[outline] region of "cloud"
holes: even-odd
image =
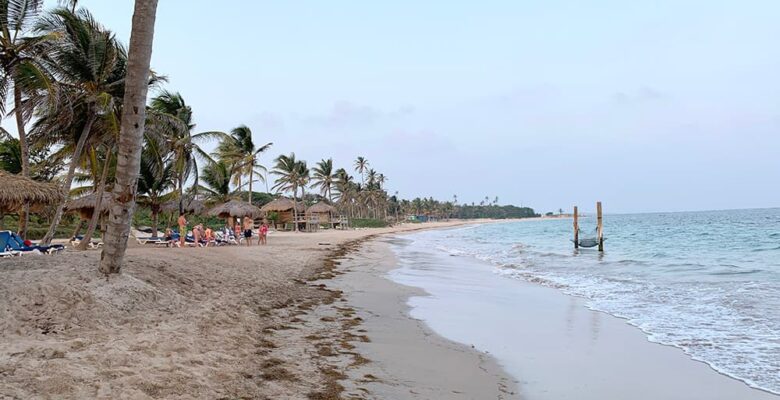
[[[363,127],[374,126],[384,119],[393,118],[398,118],[408,116],[416,112],[415,108],[409,104],[392,111],[386,112],[370,106],[357,104],[349,101],[342,100],[334,103],[330,110],[325,115],[318,115],[302,117],[300,119],[305,125],[328,128]]]
[[[644,86],[636,90],[629,92],[625,92],[621,91],[613,94],[611,98],[612,102],[619,105],[629,105],[651,103],[661,102],[669,99],[669,95],[650,87]]]

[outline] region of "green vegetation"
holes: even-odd
[[[350,221],[351,227],[358,228],[381,228],[386,227],[390,225],[387,221],[378,219],[370,219],[358,218]]]

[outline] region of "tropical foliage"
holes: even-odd
[[[0,0],[0,97],[0,115],[15,119],[17,132],[14,137],[0,127],[0,169],[42,181],[57,181],[72,198],[95,193],[97,199],[103,199],[102,193],[125,187],[137,177],[117,165],[122,150],[119,134],[123,118],[126,85],[129,93],[128,52],[112,31],[98,22],[91,13],[72,0],[59,1],[60,7],[45,11],[41,0]],[[143,137],[135,196],[146,221],[156,235],[162,217],[180,212],[194,199],[210,205],[239,199],[259,206],[283,195],[308,205],[318,202],[331,203],[340,215],[361,226],[380,226],[414,216],[414,220],[436,218],[513,218],[534,216],[533,209],[498,205],[498,199],[485,198],[478,204],[460,205],[456,195],[451,202],[431,198],[401,199],[387,190],[388,177],[364,156],[359,156],[341,168],[329,157],[310,165],[292,153],[279,155],[273,161],[267,154],[273,145],[264,132],[253,132],[249,126],[240,124],[227,131],[198,131],[194,111],[181,93],[162,87],[168,80],[144,67],[150,77],[147,83],[140,79],[141,87],[153,91],[143,119]],[[43,242],[62,232],[65,200],[55,208],[34,214],[36,225],[47,221],[49,226]],[[87,238],[102,229],[100,213],[94,213],[86,233]],[[22,229],[28,218],[25,214],[17,225]],[[264,190],[256,190],[258,183],[263,184]],[[272,162],[267,170],[263,162]]]

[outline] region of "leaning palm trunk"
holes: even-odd
[[[89,109],[89,116],[80,136],[73,154],[65,180],[63,183],[63,192],[68,193],[70,190],[76,167],[92,127],[97,118],[97,114],[92,111],[91,106]],[[48,245],[54,237],[57,227],[61,220],[68,197],[64,196],[62,200],[58,206],[48,231],[41,241],[41,245]]]
[[[91,243],[92,237],[96,228],[102,212],[102,202],[104,195],[111,157],[111,151],[109,150],[106,155],[106,159],[104,162],[103,169],[96,194],[97,194],[94,211],[86,232],[83,238],[78,245],[78,250],[87,250],[89,244]]]
[[[21,169],[21,175],[25,177],[30,177],[29,154],[29,150],[22,109],[22,91],[16,83],[14,85],[14,97],[15,117],[16,121],[20,147]],[[29,204],[25,204],[21,210],[18,231],[18,233],[21,237],[26,238],[27,228],[29,216]]]
[[[119,273],[127,245],[131,219],[135,209],[135,198],[140,167],[141,149],[145,124],[146,104],[157,4],[157,0],[136,0],[129,48],[126,86],[123,103],[124,107],[120,128],[120,138],[117,157],[116,180],[113,193],[114,200],[111,204],[107,230],[105,235],[99,270],[104,274]]]

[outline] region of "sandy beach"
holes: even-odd
[[[271,234],[268,246],[172,249],[132,246],[122,275],[107,278],[97,273],[98,251],[70,252],[52,257],[29,257],[0,260],[0,398],[99,398],[158,399],[162,398],[333,399],[427,399],[666,398],[777,398],[719,374],[673,348],[649,343],[640,331],[615,318],[587,310],[573,298],[526,282],[520,285],[524,307],[512,303],[517,320],[497,329],[465,307],[460,314],[491,331],[514,335],[532,361],[522,369],[503,363],[484,350],[484,343],[460,344],[437,334],[434,328],[409,315],[409,298],[425,298],[425,291],[391,282],[385,275],[397,266],[387,234],[457,226],[470,222],[455,221],[361,230]],[[493,276],[512,285],[521,283]]]
[[[107,279],[97,272],[98,251],[68,252],[52,257],[26,257],[0,260],[0,395],[4,398],[211,398],[324,399],[340,398],[345,378],[368,360],[354,349],[357,343],[370,340],[361,331],[360,322],[339,291],[317,281],[333,276],[334,261],[356,248],[361,240],[378,234],[459,225],[464,222],[420,223],[384,229],[271,234],[268,246],[173,249],[130,247],[122,274]],[[368,374],[350,381],[351,390],[368,398],[373,395],[363,386],[379,378]]]

